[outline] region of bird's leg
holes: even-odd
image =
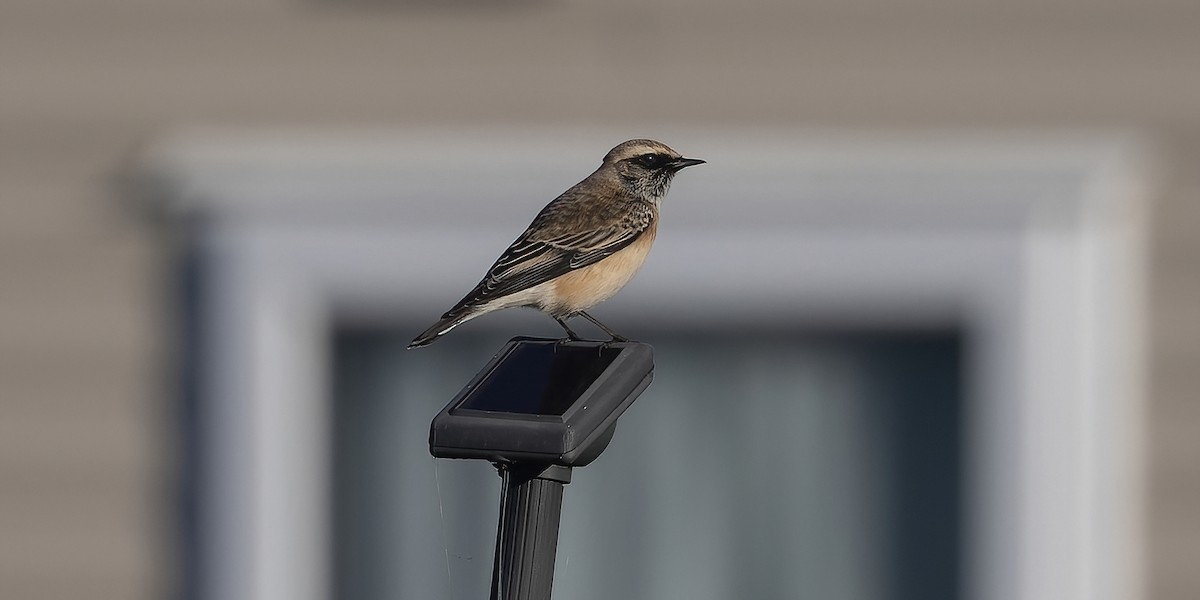
[[[564,319],[552,315],[552,318],[564,329],[567,334],[567,338],[572,341],[578,341],[582,339],[581,337],[568,326]]]
[[[628,339],[616,333],[601,322],[586,312],[582,311],[576,314],[585,318],[598,327],[611,337],[613,342],[628,342]]]

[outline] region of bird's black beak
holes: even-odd
[[[706,163],[706,160],[687,158],[682,157],[667,164],[667,166],[673,170],[677,171],[683,168]]]

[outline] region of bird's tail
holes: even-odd
[[[444,314],[442,318],[416,337],[406,348],[411,349],[425,346],[430,344],[460,324],[477,316],[481,313],[468,306],[463,306]]]

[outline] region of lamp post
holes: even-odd
[[[491,600],[546,600],[551,592],[564,485],[570,482],[573,467],[588,465],[610,444],[618,418],[652,381],[653,355],[651,346],[636,342],[567,341],[531,338],[513,338],[431,422],[430,451],[434,457],[488,460],[495,465],[502,478],[501,502],[491,589]]]

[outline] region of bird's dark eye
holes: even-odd
[[[655,153],[649,153],[638,156],[635,160],[641,165],[647,168],[655,169],[664,165],[666,161],[666,157],[664,155]]]

